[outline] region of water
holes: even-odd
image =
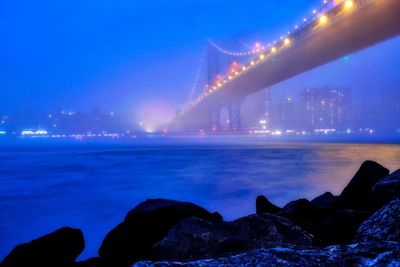
[[[212,211],[218,211],[228,220],[255,212],[255,197],[262,193],[277,204],[282,205],[294,199],[304,197],[310,199],[328,190],[338,194],[364,160],[371,159],[378,161],[393,171],[400,166],[400,145],[385,144],[295,143],[272,143],[264,140],[250,141],[236,141],[222,143],[215,141],[197,141],[187,140],[162,140],[146,142],[133,141],[129,143],[59,143],[51,144],[25,142],[0,146],[0,260],[16,245],[31,240],[63,226],[70,226],[82,229],[86,240],[86,248],[80,259],[96,255],[99,246],[106,233],[121,221],[129,210],[145,199],[155,197],[169,198],[194,202]]]

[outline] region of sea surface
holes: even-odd
[[[219,211],[227,221],[255,212],[255,199],[257,195],[264,194],[273,202],[281,206],[297,198],[313,198],[329,190],[338,195],[365,159],[375,160],[393,171],[400,167],[400,145],[392,144],[288,142],[280,142],[261,139],[218,139],[164,138],[151,140],[80,142],[21,141],[0,143],[0,260],[16,245],[33,239],[64,226],[81,228],[86,238],[86,248],[80,259],[95,256],[104,236],[123,219],[127,212],[140,202],[148,198],[168,198],[193,202],[213,211]]]

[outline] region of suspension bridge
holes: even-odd
[[[245,64],[234,66],[226,77],[219,76],[218,61],[208,65],[208,83],[205,90],[195,97],[195,90],[199,83],[199,72],[197,76],[195,85],[192,90],[188,101],[178,113],[171,124],[171,128],[182,130],[197,130],[202,129],[214,131],[220,130],[220,112],[222,108],[228,108],[229,124],[229,130],[233,131],[241,129],[240,112],[241,103],[246,96],[302,73],[337,59],[394,37],[400,34],[400,0],[324,0],[321,8],[312,11],[312,16],[304,18],[301,24],[295,25],[292,30],[287,32],[269,44],[264,46],[259,45],[248,51],[229,51],[210,40],[207,55],[209,59],[217,53],[223,53],[235,56],[245,56],[252,57]]]

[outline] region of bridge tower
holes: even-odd
[[[207,51],[207,60],[208,64],[207,81],[208,86],[215,84],[217,77],[220,73],[220,53],[210,44],[208,44]],[[220,107],[216,105],[210,105],[208,108],[208,129],[212,131],[220,131]],[[208,88],[205,89],[208,90]]]

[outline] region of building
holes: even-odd
[[[305,89],[300,92],[300,108],[303,119],[305,129],[313,130],[318,129],[344,129],[349,127],[351,120],[351,91],[347,89],[319,88],[321,89]]]
[[[298,110],[298,106],[292,97],[288,97],[283,99],[274,105],[273,105],[270,116],[271,120],[271,126],[270,124],[272,130],[294,130],[298,128],[299,122]]]

